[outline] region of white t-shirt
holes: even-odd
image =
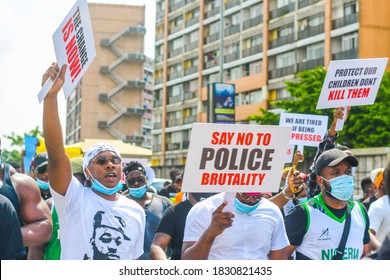
[[[117,201],[110,201],[103,198],[94,193],[90,188],[85,187],[73,176],[65,196],[60,195],[51,188],[51,192],[58,213],[60,228],[61,254],[61,259],[75,260],[92,259],[119,259],[123,260],[136,259],[142,255],[143,251],[145,220],[145,214],[143,209],[137,203],[121,195]]]
[[[266,199],[262,199],[258,208],[249,214],[244,214],[234,209],[233,213],[235,216],[232,227],[228,228],[220,235],[216,237],[211,248],[208,259],[213,260],[225,260],[229,259],[236,260],[267,260],[270,250],[280,250],[289,245],[288,239],[285,230],[283,219],[281,212],[277,206]],[[183,242],[197,241],[211,223],[212,219],[212,214],[218,206],[222,204],[224,197],[224,193],[220,193],[198,203],[193,206],[187,217]]]
[[[370,223],[370,228],[376,232],[376,236],[378,240],[382,243],[387,235],[390,231],[390,207],[389,196],[385,195],[372,203],[369,208],[368,212]]]

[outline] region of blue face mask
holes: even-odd
[[[322,178],[326,180],[330,183],[330,187],[331,189],[330,194],[337,199],[342,201],[346,201],[352,197],[354,189],[354,178],[351,176],[347,175],[344,175],[328,180],[322,177]]]
[[[45,190],[49,190],[49,183],[47,182],[45,182],[37,178],[36,181],[38,185],[40,188],[40,189]]]
[[[136,188],[129,188],[129,193],[132,197],[136,198],[140,198],[144,196],[147,190],[146,185]]]
[[[0,167],[2,163],[2,158],[0,156]]]
[[[104,194],[111,195],[115,194],[120,190],[121,190],[123,186],[121,182],[119,181],[115,188],[108,188],[106,187],[94,178],[93,178],[91,174],[91,178],[93,179],[93,183],[91,186],[91,188],[99,192]]]
[[[235,198],[234,202],[234,206],[236,210],[242,213],[247,214],[248,214],[252,212],[259,206],[260,202],[260,201],[254,205],[248,205],[243,203],[236,198]]]
[[[307,201],[307,197],[302,197],[304,198],[299,198],[298,201],[299,204],[301,204]]]

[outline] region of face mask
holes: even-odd
[[[121,190],[123,186],[121,182],[119,181],[115,188],[108,188],[106,187],[94,178],[93,178],[91,174],[91,178],[93,179],[93,183],[91,186],[91,188],[101,193],[109,195],[112,195],[116,193],[120,190]]]
[[[0,167],[2,163],[2,158],[0,156]]]
[[[352,176],[347,175],[343,175],[338,177],[337,177],[330,180],[327,180],[330,184],[331,189],[330,194],[334,197],[340,200],[345,201],[346,201],[351,198],[352,195],[354,190],[354,180]],[[327,190],[326,191],[329,193]]]
[[[301,204],[307,201],[307,197],[303,197],[305,198],[300,198],[298,199],[298,203]]]
[[[236,198],[235,197],[234,205],[235,209],[242,213],[247,214],[252,212],[259,206],[260,202],[260,201],[254,205],[248,205],[243,203]]]
[[[49,183],[47,182],[45,182],[37,178],[36,181],[38,185],[40,188],[40,189],[45,190],[49,190]]]
[[[140,198],[144,196],[147,190],[146,185],[136,188],[129,188],[129,193],[132,197],[136,198]]]

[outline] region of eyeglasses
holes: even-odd
[[[95,160],[90,162],[92,163],[96,163],[103,166],[104,165],[108,164],[109,160],[112,164],[116,165],[120,164],[122,160],[118,157],[113,157],[109,158],[105,157],[100,157]]]
[[[247,201],[248,201],[248,202],[252,200],[259,201],[261,200],[262,196],[263,195],[250,196],[245,193],[241,192],[237,194],[241,195],[240,196],[242,200]]]
[[[37,168],[37,173],[41,175],[42,174],[44,174],[47,170],[47,165],[44,165]]]
[[[139,177],[135,178],[131,178],[127,179],[127,183],[130,185],[134,185],[137,181],[140,184],[144,184],[146,182],[146,178],[144,177]]]

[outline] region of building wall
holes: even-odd
[[[98,139],[120,139],[124,141],[142,145],[144,100],[144,86],[137,86],[119,87],[120,83],[133,82],[144,82],[144,60],[125,59],[120,61],[121,55],[132,54],[144,55],[144,38],[145,6],[98,4],[89,3],[89,7],[96,51],[96,56],[78,87],[79,95],[73,103],[68,105],[68,111],[67,122],[79,118],[79,132],[73,134],[69,126],[67,133],[68,137],[66,143],[73,143],[87,138]],[[81,103],[81,111],[77,117],[72,109],[77,102]],[[109,97],[108,101],[101,97],[102,93]],[[127,28],[133,28],[131,32],[123,33]],[[121,115],[122,110],[130,113]],[[106,127],[102,124],[98,122],[106,122]]]

